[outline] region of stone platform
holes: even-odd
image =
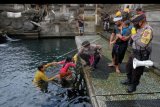
[[[150,70],[144,73],[140,81],[140,85],[137,87],[137,91],[129,95],[126,91],[127,87],[120,84],[120,81],[126,78],[126,76],[125,65],[128,59],[128,51],[125,55],[125,57],[122,64],[121,65],[121,73],[120,74],[116,73],[114,68],[107,67],[107,63],[111,62],[111,48],[109,47],[109,43],[103,38],[97,35],[93,35],[95,36],[78,36],[75,38],[78,49],[84,40],[88,40],[91,42],[96,43],[102,45],[103,49],[103,57],[98,65],[98,69],[95,69],[97,70],[91,72],[87,67],[84,67],[84,72],[87,85],[92,104],[95,107],[160,107],[160,100],[156,100],[160,98],[160,77]]]

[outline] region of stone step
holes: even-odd
[[[92,35],[96,35],[96,33],[94,32],[84,32],[84,35],[89,35],[87,36]]]

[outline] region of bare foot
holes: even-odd
[[[69,80],[72,78],[72,75],[68,76],[67,75],[66,79]]]
[[[114,67],[114,64],[113,63],[109,63],[108,66],[110,67]]]
[[[116,69],[117,74],[118,73],[121,73],[119,69]]]

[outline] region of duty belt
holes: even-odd
[[[144,49],[142,49],[144,50],[133,49],[134,52],[139,52],[148,51]]]

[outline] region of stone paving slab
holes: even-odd
[[[98,103],[99,107],[105,107],[106,105],[105,101],[114,101],[119,100],[117,101],[124,100],[137,100],[156,99],[160,99],[160,80],[159,76],[150,71],[148,72],[144,72],[144,73],[140,81],[140,85],[137,87],[137,91],[132,94],[128,94],[126,91],[127,87],[120,84],[120,81],[126,78],[126,76],[125,65],[128,59],[128,54],[130,53],[126,53],[124,60],[121,66],[121,71],[123,72],[119,74],[115,72],[115,69],[107,66],[107,62],[108,64],[111,60],[111,48],[110,48],[108,43],[106,40],[99,36],[95,35],[96,36],[80,36],[76,37],[76,42],[78,47],[80,47],[80,45],[84,40],[88,40],[97,44],[101,44],[103,49],[103,57],[99,64],[98,65],[98,69],[94,71],[89,71],[85,70],[84,72],[88,72],[85,74],[88,81],[87,86],[89,85],[91,87],[89,91],[92,91],[90,95],[90,97],[94,97],[97,101],[96,102]]]

